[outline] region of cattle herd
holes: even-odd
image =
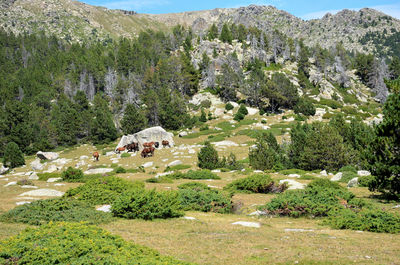
[[[160,147],[160,143],[158,142],[145,142],[147,143],[143,143],[143,149],[141,153],[141,157],[144,158],[154,156],[154,151]],[[126,145],[125,146],[116,148],[115,152],[119,154],[124,151],[131,152],[138,152],[139,150],[139,143],[135,142]],[[161,143],[161,144],[163,148],[170,147],[170,145],[169,141],[165,140],[164,139]],[[99,153],[94,151],[93,156],[94,160],[98,161],[99,159]]]

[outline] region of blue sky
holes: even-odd
[[[153,14],[181,12],[218,8],[222,8],[246,6],[251,4],[266,5],[272,5],[304,19],[320,18],[328,12],[334,13],[345,8],[357,10],[364,7],[369,7],[377,9],[385,13],[395,17],[400,18],[400,0],[322,0],[318,1],[306,0],[244,0],[204,0],[200,1],[170,0],[79,0],[89,4],[103,6],[114,9],[134,10],[140,13],[149,13]]]

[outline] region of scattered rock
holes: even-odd
[[[351,188],[349,187],[354,187],[358,186],[358,177],[352,179],[348,182],[347,187]]]
[[[55,165],[50,165],[46,171],[44,172],[47,173],[52,173],[58,170],[57,166]]]
[[[338,173],[331,178],[330,180],[333,181],[340,181],[342,179],[343,175],[343,174],[344,173],[340,172]]]
[[[93,169],[90,169],[84,172],[84,174],[88,174],[86,175],[93,174],[103,174],[108,173],[113,171],[113,169],[111,168],[97,168]]]
[[[183,137],[188,135],[188,132],[184,131],[179,133],[179,137]]]
[[[282,184],[286,182],[287,182],[288,186],[289,186],[288,190],[300,189],[304,189],[305,188],[305,184],[303,184],[294,180],[290,179],[283,179],[285,180],[280,180],[280,182],[278,183]]]
[[[295,178],[299,178],[302,176],[298,174],[289,174],[288,177]]]
[[[391,208],[396,209],[400,208],[400,205],[397,205]]]
[[[184,216],[183,219],[190,220],[196,220],[196,218],[187,216]]]
[[[153,166],[153,162],[147,162],[142,165],[145,169],[146,168]]]
[[[163,140],[165,140],[169,142],[170,147],[174,146],[173,134],[166,131],[161,127],[159,126],[155,126],[157,127],[148,128],[132,135],[124,135],[121,139],[119,143],[116,148],[117,149],[118,147],[122,147],[133,142],[139,143],[139,149],[143,149],[143,143],[150,142],[159,142],[159,143],[162,148],[161,144]]]
[[[357,175],[362,177],[363,176],[369,176],[372,174],[370,172],[365,170],[360,170],[362,171],[357,171]]]
[[[111,212],[111,205],[104,205],[99,207],[95,210],[99,211],[106,212],[108,213]]]
[[[39,178],[37,174],[35,173],[37,172],[33,172],[28,178],[30,180],[39,180]]]
[[[183,164],[181,160],[176,160],[168,164],[169,167],[173,166],[182,165]]]
[[[256,210],[256,211],[249,214],[249,216],[258,216],[267,215],[267,213],[263,211]]]
[[[58,183],[54,184],[54,186],[65,186],[65,184],[63,183]]]
[[[32,203],[29,201],[19,201],[21,202],[16,202],[16,205],[20,206],[21,205],[28,204]]]
[[[5,173],[10,169],[6,167],[5,167],[2,165],[0,169],[0,175],[4,174]]]
[[[64,192],[59,191],[51,189],[36,189],[38,190],[34,190],[23,193],[18,196],[24,196],[45,197],[60,197],[64,195]]]
[[[63,179],[60,177],[56,178],[50,178],[46,181],[49,183],[53,183],[58,181]]]
[[[328,171],[324,170],[320,172],[320,175],[324,176],[328,176],[327,172]]]
[[[261,224],[257,222],[251,222],[240,221],[232,223],[232,225],[240,225],[246,227],[260,228],[261,226]]]
[[[252,116],[250,115],[256,115],[259,111],[259,109],[248,107],[246,107],[247,111],[248,111],[248,115]]]
[[[194,154],[197,152],[193,149],[189,149],[188,152],[190,154]]]
[[[155,178],[158,178],[162,176],[166,176],[174,173],[174,171],[170,171],[168,172],[160,173],[156,174]]]
[[[57,153],[53,152],[46,152],[38,151],[40,152],[36,152],[38,153],[36,154],[39,159],[44,160],[55,160],[60,156]]]
[[[10,182],[3,186],[6,187],[17,185],[17,182],[13,181],[14,182]]]
[[[72,161],[71,159],[60,158],[55,160],[51,163],[54,163],[58,165],[59,166],[63,166],[68,163]]]
[[[46,164],[42,164],[40,161],[40,159],[38,159],[34,160],[34,161],[30,163],[32,170],[36,171],[37,170],[43,170],[43,169],[45,165]]]
[[[79,159],[82,160],[88,159],[89,157],[85,155],[82,156],[81,155]]]
[[[220,173],[222,171],[219,169],[214,169],[216,170],[212,170],[211,172],[216,173]]]
[[[225,141],[215,142],[213,144],[218,147],[223,146],[229,146],[227,147],[231,146],[229,147],[235,146],[239,146],[238,144],[232,141],[226,140]]]
[[[22,185],[21,188],[32,189],[37,189],[38,187],[37,186],[29,185]]]

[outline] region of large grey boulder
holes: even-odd
[[[340,181],[342,179],[343,175],[343,174],[344,173],[340,172],[338,173],[331,178],[330,180],[333,181]]]
[[[103,174],[108,173],[113,171],[115,169],[109,168],[96,168],[94,169],[90,169],[84,172],[84,174],[90,175],[91,174]]]
[[[2,165],[0,169],[0,175],[4,174],[5,173],[10,169],[6,167],[5,167]]]
[[[283,179],[285,180],[280,180],[279,184],[287,183],[288,187],[288,190],[300,189],[304,189],[306,185],[291,179]]]
[[[372,174],[368,171],[364,170],[359,170],[361,171],[357,171],[357,175],[360,176],[369,176]]]
[[[358,182],[359,178],[357,177],[352,179],[348,182],[347,187],[351,188],[349,187],[354,187],[358,186]]]
[[[41,197],[60,197],[64,195],[64,192],[59,191],[51,189],[39,189],[30,191],[20,194],[19,196],[23,197],[24,196]]]
[[[38,151],[40,152],[36,152],[38,153],[36,154],[39,159],[44,160],[54,160],[58,159],[59,156],[60,155],[54,152],[46,152]]]
[[[30,163],[32,170],[36,171],[37,170],[43,170],[43,169],[46,164],[42,164],[40,161],[40,159],[38,159],[34,160],[34,161]]]
[[[161,144],[163,140],[164,140],[168,141],[170,146],[174,146],[173,134],[166,131],[161,127],[157,126],[158,127],[154,127],[146,129],[132,135],[124,135],[121,139],[119,143],[116,148],[122,147],[133,142],[139,143],[139,149],[143,149],[143,143],[150,142],[159,142],[161,148],[162,146]]]

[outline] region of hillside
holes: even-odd
[[[293,39],[303,38],[306,44],[312,46],[318,44],[325,48],[334,47],[337,42],[343,42],[344,47],[349,51],[370,52],[392,55],[398,44],[393,40],[384,42],[384,40],[397,37],[400,31],[400,21],[375,10],[366,8],[359,11],[344,10],[334,15],[328,14],[321,19],[306,21],[271,6],[259,6],[253,5],[239,8],[219,9],[169,14],[150,15],[133,13],[120,10],[110,10],[105,8],[88,5],[77,1],[65,0],[47,0],[43,1],[35,0],[10,0],[3,3],[3,7],[0,13],[0,26],[17,34],[24,32],[33,33],[41,30],[73,42],[94,39],[104,40],[121,36],[131,38],[136,36],[140,31],[148,29],[161,30],[170,29],[178,24],[193,28],[194,32],[204,34],[214,22],[220,29],[224,23],[242,24],[247,27],[255,27],[269,34],[276,30],[280,31]],[[376,33],[384,33],[377,38]]]

